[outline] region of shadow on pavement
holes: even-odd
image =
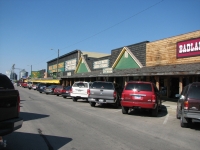
[[[151,112],[151,110],[141,109],[134,109],[129,111],[129,115],[139,116],[146,117],[152,117]],[[158,117],[162,117],[167,115],[168,113],[166,106],[162,105],[161,110],[159,110],[157,118]]]
[[[23,121],[33,120],[43,118],[49,117],[49,115],[40,114],[25,112],[20,112],[20,117],[23,118]]]
[[[6,144],[7,144],[6,148],[2,148],[2,149],[11,150],[17,150],[15,149],[22,150],[57,150],[59,149],[68,143],[72,141],[72,138],[55,136],[49,135],[43,135],[31,133],[26,133],[16,132],[12,132],[14,133],[4,136],[4,138],[3,139],[7,141]],[[0,148],[1,150],[1,146]]]

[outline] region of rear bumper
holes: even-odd
[[[200,121],[200,113],[196,112],[198,113],[185,111],[183,113],[184,118],[188,118],[195,119]]]
[[[121,101],[121,106],[128,107],[132,107],[130,108],[135,107],[137,107],[149,109],[155,109],[157,105],[156,103],[151,103],[139,102],[125,101]]]
[[[98,104],[105,103],[111,103],[111,104],[115,103],[115,100],[113,99],[109,99],[101,98],[103,99],[99,98],[88,98],[88,101],[91,102],[100,103]]]
[[[71,97],[70,93],[64,93],[60,95],[64,96],[62,97],[66,96],[67,97]]]
[[[71,97],[82,98],[88,98],[88,95],[84,95],[76,94],[71,93]]]
[[[22,127],[23,121],[23,119],[21,118],[18,118],[14,119],[8,120],[1,122],[0,123],[0,136],[3,136],[13,132],[14,131]]]

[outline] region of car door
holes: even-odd
[[[194,113],[200,113],[200,84],[192,84],[189,89],[188,92],[187,96],[188,102],[188,110]]]

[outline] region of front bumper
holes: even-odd
[[[5,120],[7,121],[0,122],[0,136],[3,136],[13,132],[14,131],[22,127],[23,121],[23,119],[21,118],[14,118],[16,119]]]
[[[152,103],[142,102],[126,101],[121,101],[121,106],[133,108],[134,107],[144,108],[147,109],[155,109],[157,105],[156,103]]]

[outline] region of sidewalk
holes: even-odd
[[[176,110],[177,106],[177,103],[178,99],[164,98],[162,100],[162,105],[163,105],[169,109],[174,110]]]

